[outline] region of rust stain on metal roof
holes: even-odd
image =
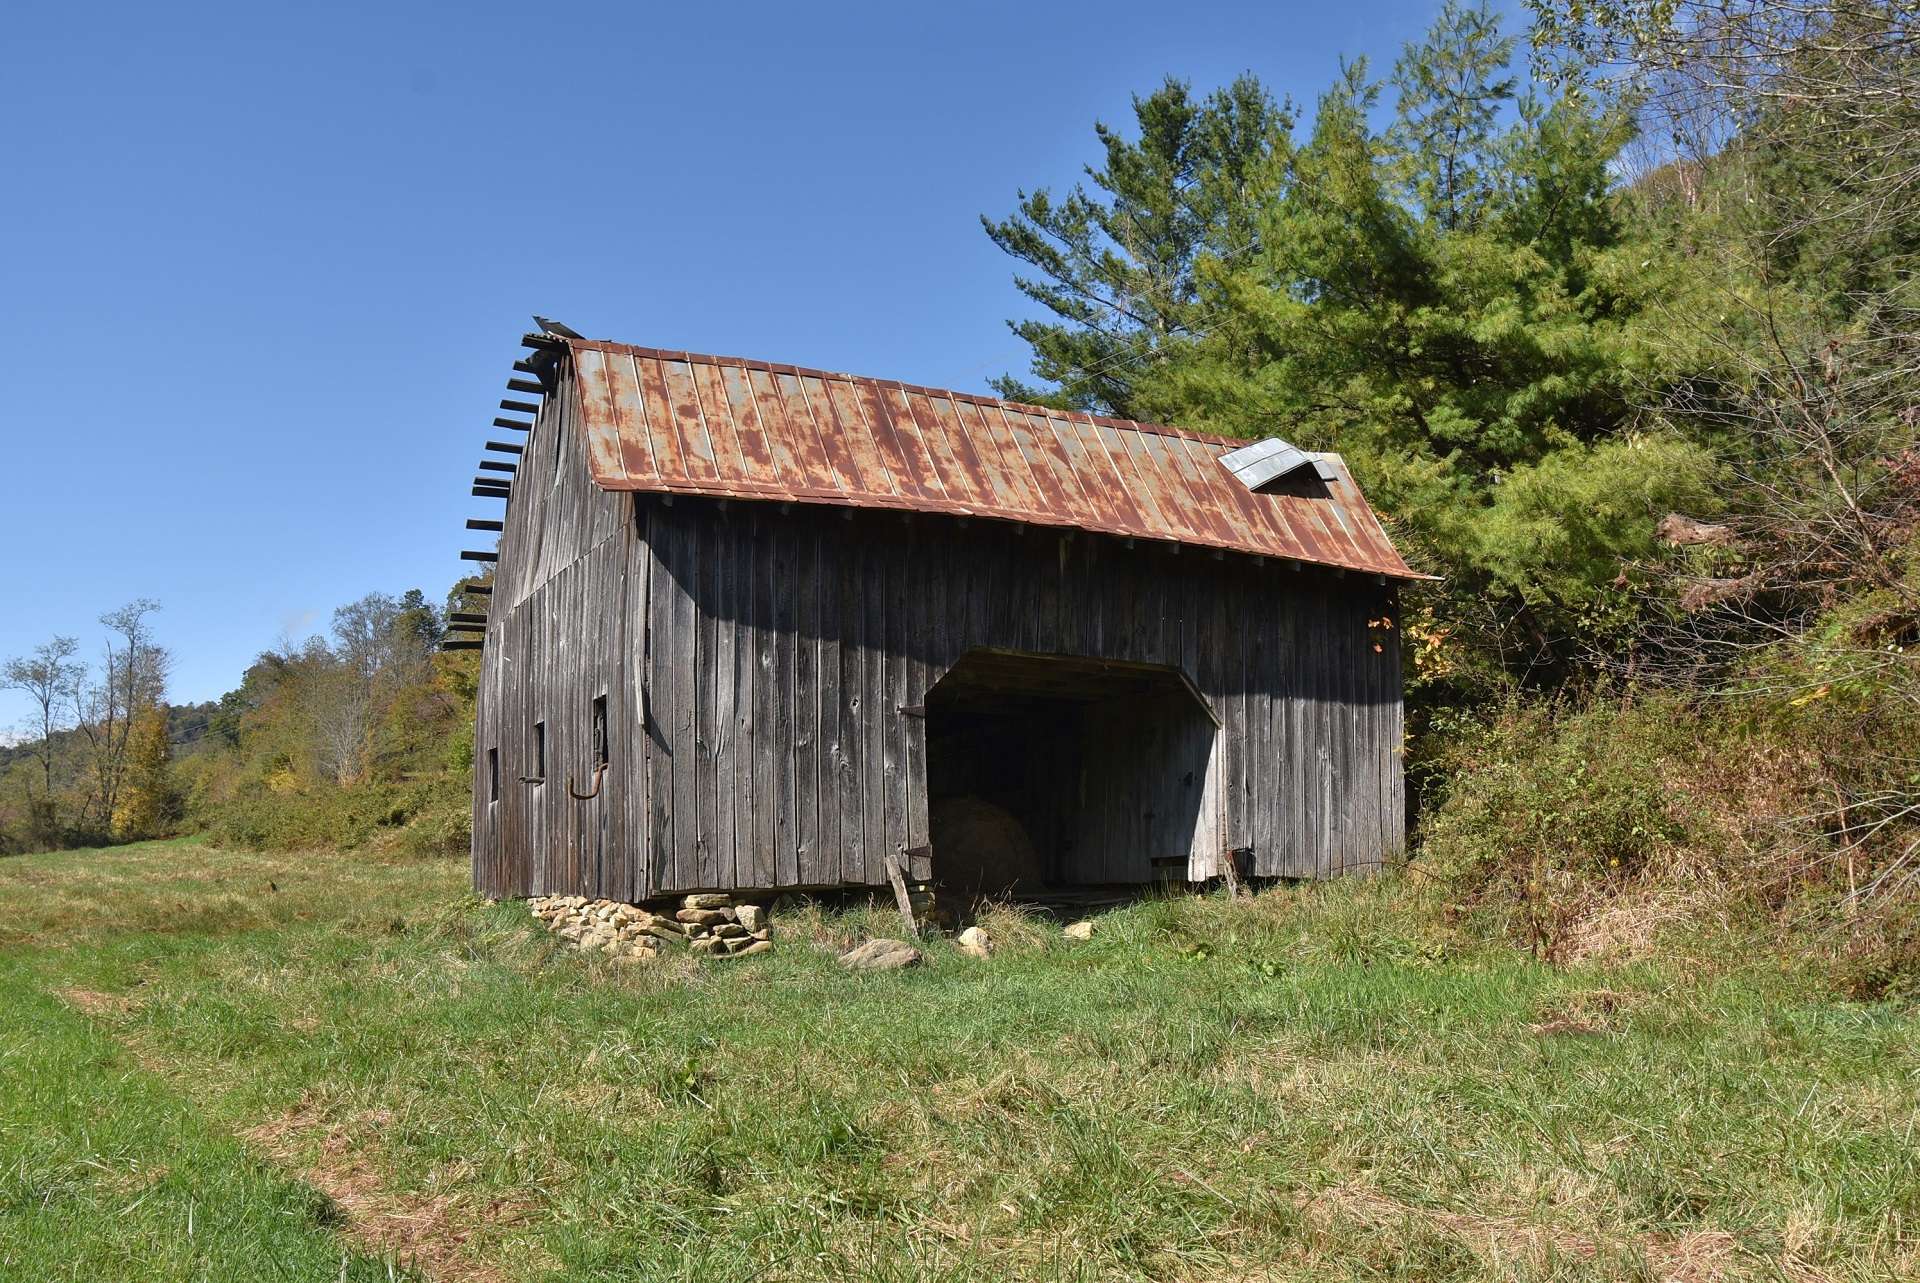
[[[1244,440],[785,365],[569,338],[565,343],[580,374],[581,410],[594,482],[602,488],[906,510],[1004,520],[1235,551],[1399,578],[1421,578],[1399,556],[1338,455],[1320,455],[1334,475],[1320,490],[1264,494],[1245,488],[1218,459],[1248,443]]]

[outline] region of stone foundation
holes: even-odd
[[[655,959],[670,947],[684,947],[696,954],[717,957],[743,956],[772,950],[772,942],[764,908],[754,904],[737,904],[724,892],[688,895],[668,905],[645,906],[576,896],[532,897],[528,902],[531,913],[548,928],[584,951],[604,952],[619,961],[638,962]]]

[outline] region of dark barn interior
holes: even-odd
[[[1054,887],[1183,877],[1205,812],[1206,772],[1218,723],[1190,681],[1173,667],[1073,657],[972,650],[931,688],[926,701],[931,853],[934,877],[944,886],[971,894],[1029,894]]]

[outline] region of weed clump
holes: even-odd
[[[1451,739],[1439,755],[1440,779],[1420,828],[1412,875],[1439,888],[1449,918],[1473,930],[1517,941],[1548,962],[1643,958],[1661,952],[1719,966],[1759,957],[1815,972],[1838,991],[1863,999],[1920,994],[1920,878],[1911,867],[1920,839],[1915,813],[1896,813],[1912,782],[1887,777],[1887,761],[1859,751],[1860,719],[1826,698],[1799,706],[1697,705],[1671,695],[1638,694],[1629,699],[1604,695],[1584,703],[1514,704]]]

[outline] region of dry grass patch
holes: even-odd
[[[116,995],[79,987],[66,987],[57,991],[59,997],[77,1010],[90,1017],[98,1019],[116,1018],[127,1014],[134,1009],[135,1003],[125,995]]]
[[[341,1219],[341,1230],[365,1250],[396,1260],[424,1273],[434,1283],[506,1283],[511,1276],[481,1250],[489,1246],[485,1229],[510,1225],[532,1214],[532,1202],[496,1197],[483,1199],[462,1188],[464,1174],[456,1168],[438,1172],[429,1185],[447,1187],[434,1191],[393,1189],[381,1175],[376,1160],[378,1130],[393,1121],[385,1110],[366,1111],[345,1120],[333,1119],[311,1096],[281,1115],[240,1133],[251,1148],[277,1165],[294,1171],[329,1200]]]
[[[1622,1028],[1626,1015],[1645,1001],[1641,994],[1609,989],[1595,989],[1556,995],[1542,1004],[1538,1020],[1528,1025],[1528,1031],[1538,1036],[1569,1035],[1600,1035],[1617,1032]]]
[[[1424,1208],[1399,1200],[1380,1190],[1354,1184],[1334,1186],[1300,1198],[1299,1207],[1314,1224],[1331,1230],[1342,1219],[1375,1230],[1393,1230],[1410,1226],[1438,1228],[1459,1239],[1495,1267],[1523,1262],[1536,1272],[1544,1270],[1555,1257],[1591,1261],[1600,1250],[1594,1240],[1561,1227],[1531,1223],[1515,1217]]]

